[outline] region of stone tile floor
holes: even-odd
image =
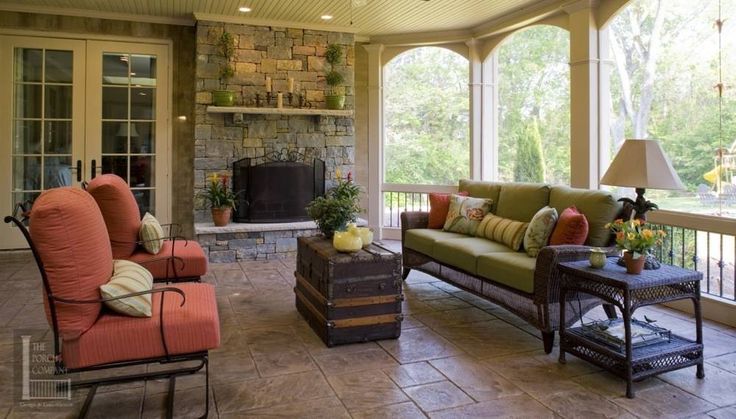
[[[636,400],[625,399],[623,381],[569,355],[567,365],[557,363],[557,350],[545,356],[538,333],[499,307],[417,272],[406,281],[403,331],[400,339],[326,348],[294,309],[293,284],[294,260],[280,261],[213,264],[205,281],[216,285],[222,330],[222,346],[211,354],[210,417],[416,418],[501,417],[736,417],[736,330],[711,322],[705,322],[706,379],[696,380],[694,367],[662,375],[638,384]],[[13,330],[20,328],[47,328],[42,305],[39,274],[29,254],[0,252],[0,417],[75,417],[85,393],[75,394],[75,407],[33,412],[13,404]],[[91,417],[163,417],[167,386],[162,382],[122,384],[100,390],[92,406]],[[201,414],[204,401],[203,374],[177,379],[175,417],[195,417]],[[687,315],[664,308],[648,308],[640,310],[663,325],[687,336],[693,336],[693,322]],[[602,309],[590,315],[602,318]]]

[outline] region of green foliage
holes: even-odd
[[[410,50],[394,58],[385,66],[384,97],[385,131],[385,181],[389,183],[455,185],[459,179],[469,177],[469,138],[468,61],[460,55],[441,47],[423,47]]]
[[[344,79],[343,75],[335,70],[332,70],[326,74],[325,77],[325,81],[327,85],[333,88],[343,83]]]
[[[306,208],[309,216],[314,219],[319,228],[325,236],[332,237],[334,231],[340,231],[345,229],[348,222],[355,221],[357,215],[361,210],[359,204],[361,187],[352,182],[350,174],[346,180],[338,179],[337,186],[327,192],[325,196],[319,197],[312,201]]]
[[[514,169],[514,181],[519,182],[544,182],[544,163],[542,155],[541,137],[537,121],[533,120],[531,124],[527,125],[522,132],[517,133],[516,153],[516,157]]]
[[[236,208],[236,202],[237,194],[234,194],[228,185],[228,176],[219,177],[216,173],[210,177],[208,185],[200,195],[200,198],[204,200],[207,206],[214,208]]]
[[[235,52],[235,40],[232,34],[226,31],[224,31],[218,39],[217,45],[218,51],[224,61],[220,66],[219,75],[221,85],[226,85],[228,80],[233,77],[235,71],[232,62]]]
[[[326,49],[325,54],[325,58],[326,62],[330,64],[331,68],[340,63],[342,58],[343,54],[342,50],[340,46],[336,44],[330,44]]]

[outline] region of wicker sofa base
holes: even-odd
[[[538,295],[525,293],[487,279],[481,278],[435,260],[423,254],[404,247],[403,252],[403,277],[406,278],[412,269],[428,274],[465,291],[473,294],[500,306],[527,322],[540,331],[546,353],[551,353],[554,343],[554,337],[555,331],[559,330],[560,320],[560,311],[558,293],[546,296],[551,298],[540,299]],[[577,296],[568,296],[568,301],[575,301],[574,306],[567,306],[564,322],[566,326],[571,326],[581,319],[583,315],[599,305],[603,304],[602,300],[586,294],[581,294]]]

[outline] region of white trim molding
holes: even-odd
[[[67,16],[125,21],[164,24],[182,26],[194,26],[195,22],[193,18],[162,16],[108,12],[86,9],[65,8],[34,5],[4,4],[0,4],[0,11]]]
[[[268,19],[252,18],[240,16],[230,16],[215,14],[195,12],[193,15],[196,21],[207,21],[228,23],[235,24],[243,24],[257,26],[262,26],[281,27],[324,31],[350,33],[358,33],[358,27],[333,25],[328,24],[278,20]]]

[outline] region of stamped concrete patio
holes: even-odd
[[[222,330],[222,347],[211,353],[210,417],[418,418],[497,417],[734,417],[736,413],[736,330],[711,322],[705,322],[706,379],[696,380],[694,367],[638,383],[636,399],[624,398],[625,382],[570,355],[567,365],[557,363],[557,350],[546,356],[537,332],[495,305],[422,274],[412,273],[406,282],[403,331],[400,339],[326,348],[294,309],[293,284],[294,260],[212,264],[205,281],[216,285]],[[13,331],[20,328],[46,328],[38,270],[28,253],[0,253],[0,417],[74,417],[85,393],[75,394],[75,407],[33,412],[13,404]],[[163,381],[112,386],[101,390],[93,405],[90,417],[163,417],[166,395]],[[200,414],[204,398],[202,374],[177,379],[175,417],[194,417]],[[689,316],[664,308],[640,310],[663,325],[689,337],[695,333]],[[594,312],[591,317],[603,316],[602,310]]]

